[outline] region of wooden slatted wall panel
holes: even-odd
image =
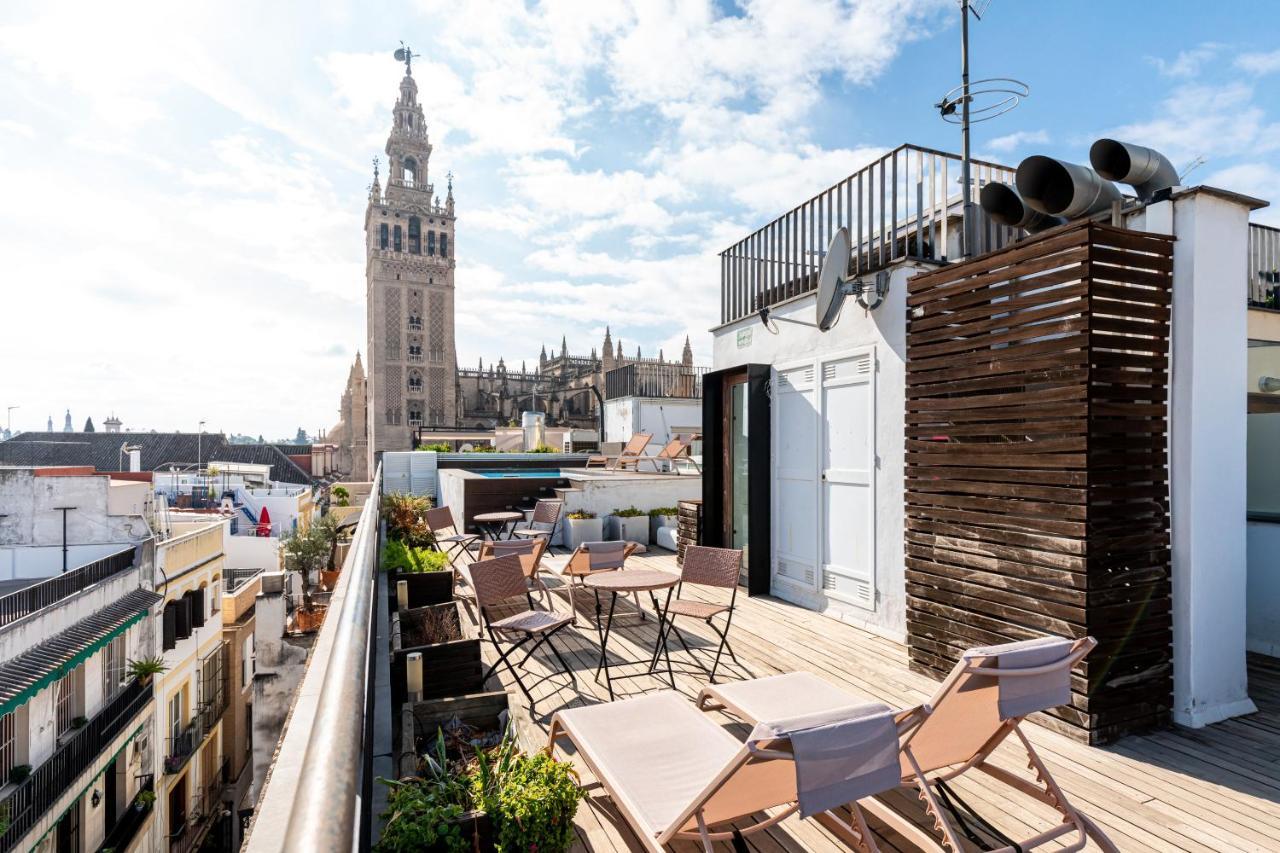
[[[1072,706],[1055,711],[1050,724],[1096,743],[1168,722],[1171,699],[1170,611],[1166,410],[1172,239],[1084,222],[1059,227],[1003,251],[915,277],[909,282],[906,417],[906,572],[911,667],[942,677],[966,648],[1052,634],[1096,637],[1101,645],[1074,673]]]

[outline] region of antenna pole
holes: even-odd
[[[962,19],[961,40],[962,86],[961,90],[962,110],[962,211],[961,252],[962,258],[972,257],[971,225],[972,219],[970,124],[969,69],[968,32],[969,0],[960,0]]]

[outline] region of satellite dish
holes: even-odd
[[[851,249],[848,228],[841,226],[833,235],[822,263],[818,281],[816,308],[816,315],[818,326],[823,332],[829,330],[837,320],[844,298],[848,292],[843,286],[847,275]]]

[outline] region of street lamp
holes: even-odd
[[[197,447],[197,467],[196,474],[198,476],[202,467],[202,437],[206,420],[201,420],[198,424]]]

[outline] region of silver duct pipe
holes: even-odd
[[[1179,185],[1179,177],[1175,168],[1165,156],[1156,150],[1111,139],[1103,138],[1094,142],[1090,150],[1090,163],[1103,178],[1131,185],[1142,201],[1150,201],[1157,192]]]
[[[1121,197],[1118,188],[1088,167],[1040,155],[1035,155],[1024,159],[1017,169],[1015,181],[1018,193],[1029,206],[1043,213],[1062,216],[1068,219],[1091,214],[1104,210]]]
[[[1005,184],[992,182],[983,186],[980,193],[980,206],[994,221],[1007,226],[1024,229],[1032,234],[1066,222],[1063,218],[1042,213],[1025,204],[1014,188]]]

